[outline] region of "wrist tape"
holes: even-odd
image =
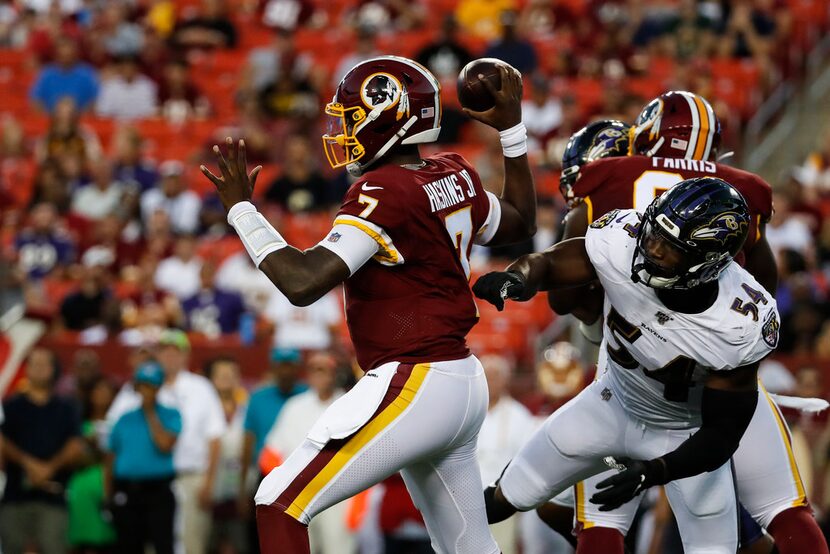
[[[519,123],[513,127],[499,132],[502,147],[504,156],[508,158],[515,158],[527,154],[527,131],[524,123]]]
[[[288,245],[284,239],[268,221],[256,209],[254,205],[246,201],[235,204],[229,211],[227,218],[228,222],[236,231],[249,255],[257,267],[258,267],[269,254]]]

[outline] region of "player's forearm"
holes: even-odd
[[[523,240],[533,236],[536,231],[536,193],[534,181],[527,155],[512,158],[504,157],[505,175],[501,199],[511,205],[521,218],[522,226],[517,231],[515,237],[509,237],[514,240]]]
[[[737,449],[740,441],[753,416],[757,403],[757,390],[719,390],[706,387],[703,392],[702,409],[703,423],[698,431],[685,441],[675,450],[659,458],[665,472],[663,482],[680,479],[717,469],[729,460]]]
[[[558,243],[544,252],[521,257],[508,267],[507,271],[519,273],[525,278],[525,290],[530,291],[534,294],[539,291],[555,289],[560,289],[560,293],[567,294],[596,281],[597,277],[586,251],[584,238],[575,238]]]

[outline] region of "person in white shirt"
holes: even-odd
[[[497,480],[510,460],[530,437],[538,425],[527,408],[510,396],[508,386],[512,368],[508,360],[503,356],[492,354],[479,358],[485,371],[489,392],[489,400],[488,411],[479,435],[477,453],[483,483],[492,484]],[[491,531],[503,554],[512,554],[517,552],[517,544],[518,518],[512,518],[490,526]]]
[[[548,80],[538,75],[531,77],[531,92],[530,97],[522,102],[522,121],[526,126],[528,134],[528,147],[533,150],[544,149],[543,138],[561,125],[563,120],[563,111],[561,101],[550,93]]]
[[[154,116],[158,106],[158,86],[148,77],[140,73],[136,58],[128,55],[117,59],[115,75],[102,82],[95,109],[98,116],[122,119],[139,119]]]
[[[343,318],[343,308],[342,301],[334,292],[330,292],[309,306],[303,307],[294,306],[279,290],[272,288],[270,299],[263,312],[264,316],[275,325],[274,340],[274,347],[286,349],[311,350],[318,350],[327,349],[331,347],[339,324]]]
[[[201,200],[195,192],[187,189],[187,184],[183,178],[184,166],[179,160],[167,160],[158,167],[161,178],[159,185],[144,192],[141,197],[140,203],[142,219],[145,225],[156,211],[161,210],[167,213],[170,218],[173,231],[177,233],[193,233],[198,230],[201,207]]]
[[[309,356],[307,366],[309,390],[287,400],[280,414],[266,439],[265,449],[280,459],[284,459],[305,440],[312,426],[329,406],[345,393],[338,385],[336,360],[330,354],[321,352]],[[312,554],[333,554],[353,551],[354,539],[346,526],[347,500],[332,507],[313,518],[309,526],[309,531]]]
[[[201,286],[200,275],[203,260],[196,255],[196,238],[187,234],[178,238],[175,243],[173,256],[166,258],[159,263],[156,269],[154,280],[157,287],[174,295],[180,300],[188,299],[199,292]]]
[[[77,189],[73,194],[71,208],[72,212],[82,216],[90,220],[97,221],[107,216],[119,213],[126,213],[125,206],[134,196],[129,194],[125,186],[114,179],[111,163],[104,158],[100,158],[93,166],[92,173],[93,181]]]
[[[224,290],[237,292],[242,295],[246,309],[259,314],[263,311],[274,291],[273,285],[268,277],[256,267],[246,252],[242,251],[227,258],[220,266],[216,275],[216,286]]]
[[[190,345],[187,337],[182,331],[169,329],[161,334],[155,354],[165,373],[165,382],[159,392],[158,400],[163,405],[175,408],[180,412],[182,419],[182,429],[174,449],[174,465],[177,475],[175,483],[178,503],[177,517],[179,521],[176,531],[181,534],[176,541],[183,543],[185,554],[205,554],[211,527],[211,513],[212,497],[220,451],[220,439],[226,429],[225,414],[217,392],[209,380],[203,376],[192,373],[187,369]],[[107,421],[111,426],[124,413],[139,406],[142,398],[128,382],[119,392],[107,414]]]

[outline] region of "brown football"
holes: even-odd
[[[457,95],[462,106],[474,111],[484,111],[490,109],[496,104],[492,95],[478,76],[480,74],[494,85],[496,89],[501,88],[501,76],[498,69],[498,65],[507,65],[503,61],[493,58],[480,58],[470,62],[460,71],[457,82]]]

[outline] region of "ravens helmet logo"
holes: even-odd
[[[721,243],[725,243],[728,237],[739,235],[747,224],[745,221],[740,221],[737,214],[731,212],[727,212],[719,215],[708,223],[694,230],[690,236],[691,239],[708,240],[715,240]]]

